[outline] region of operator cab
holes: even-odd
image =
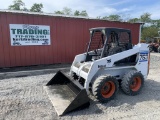
[[[90,40],[87,51],[86,60],[84,61],[89,61],[98,60],[98,59],[112,55],[126,50],[132,49],[131,36],[131,31],[127,29],[117,28],[99,27],[101,28],[94,28],[90,29]]]

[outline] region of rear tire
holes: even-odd
[[[140,72],[136,71],[131,71],[127,73],[127,75],[126,73],[122,79],[121,85],[122,89],[125,94],[134,96],[135,95],[139,94],[139,93],[141,90],[143,86],[144,82],[144,78],[142,74]]]
[[[94,81],[92,88],[93,95],[97,98],[96,99],[103,103],[106,102],[107,102],[115,97],[115,96],[117,92],[119,87],[118,82],[113,76],[108,75],[104,75],[99,77]]]

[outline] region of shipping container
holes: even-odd
[[[130,29],[132,33],[132,38],[133,44],[137,44],[139,41],[140,23],[132,23],[113,21],[109,21],[105,20],[95,19],[84,17],[76,17],[72,16],[58,15],[42,13],[21,12],[17,11],[1,10],[0,13],[0,64],[0,68],[6,67],[25,66],[45,64],[69,63],[70,63],[74,60],[75,55],[86,51],[86,43],[88,43],[89,39],[89,29],[95,27],[116,27]],[[11,41],[12,37],[11,35],[11,31],[12,24],[17,25],[32,25],[49,26],[50,28],[50,45],[46,45],[43,43],[45,45],[21,45],[17,42],[13,43],[15,45],[11,45]],[[16,30],[12,29],[12,33],[17,32],[20,34],[22,32],[28,33],[26,31]],[[41,32],[45,32],[43,31],[38,31]]]

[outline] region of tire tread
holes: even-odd
[[[106,102],[114,98],[118,90],[119,86],[118,81],[116,80],[117,79],[110,75],[103,75],[101,76],[100,76],[95,80],[93,85],[92,88],[93,96],[94,94],[95,98],[101,102]],[[99,90],[102,85],[104,81],[104,80],[108,79],[114,81],[116,88],[116,90],[114,94],[108,99],[104,99],[99,92]]]
[[[121,86],[123,92],[128,95],[137,95],[140,91],[143,86],[144,80],[143,75],[139,72],[135,70],[132,70],[130,71],[124,75],[122,79]],[[142,80],[141,83],[142,81],[141,88],[137,91],[135,92],[130,89],[130,85],[131,81],[132,80],[135,75],[136,77],[136,75],[140,76]]]

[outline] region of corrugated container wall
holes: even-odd
[[[132,38],[133,44],[137,44],[139,40],[139,32],[140,24],[136,24],[117,22],[101,20],[91,19],[79,18],[65,17],[61,17],[33,14],[35,15],[29,14],[18,13],[4,12],[0,12],[0,68],[4,67],[25,66],[44,64],[68,63],[70,63],[73,61],[75,55],[84,52],[86,48],[86,44],[89,40],[89,29],[95,27],[113,27],[126,28],[131,30],[132,32]],[[31,46],[11,46],[10,35],[9,24],[21,24],[42,25],[46,25],[50,26],[51,45]]]

